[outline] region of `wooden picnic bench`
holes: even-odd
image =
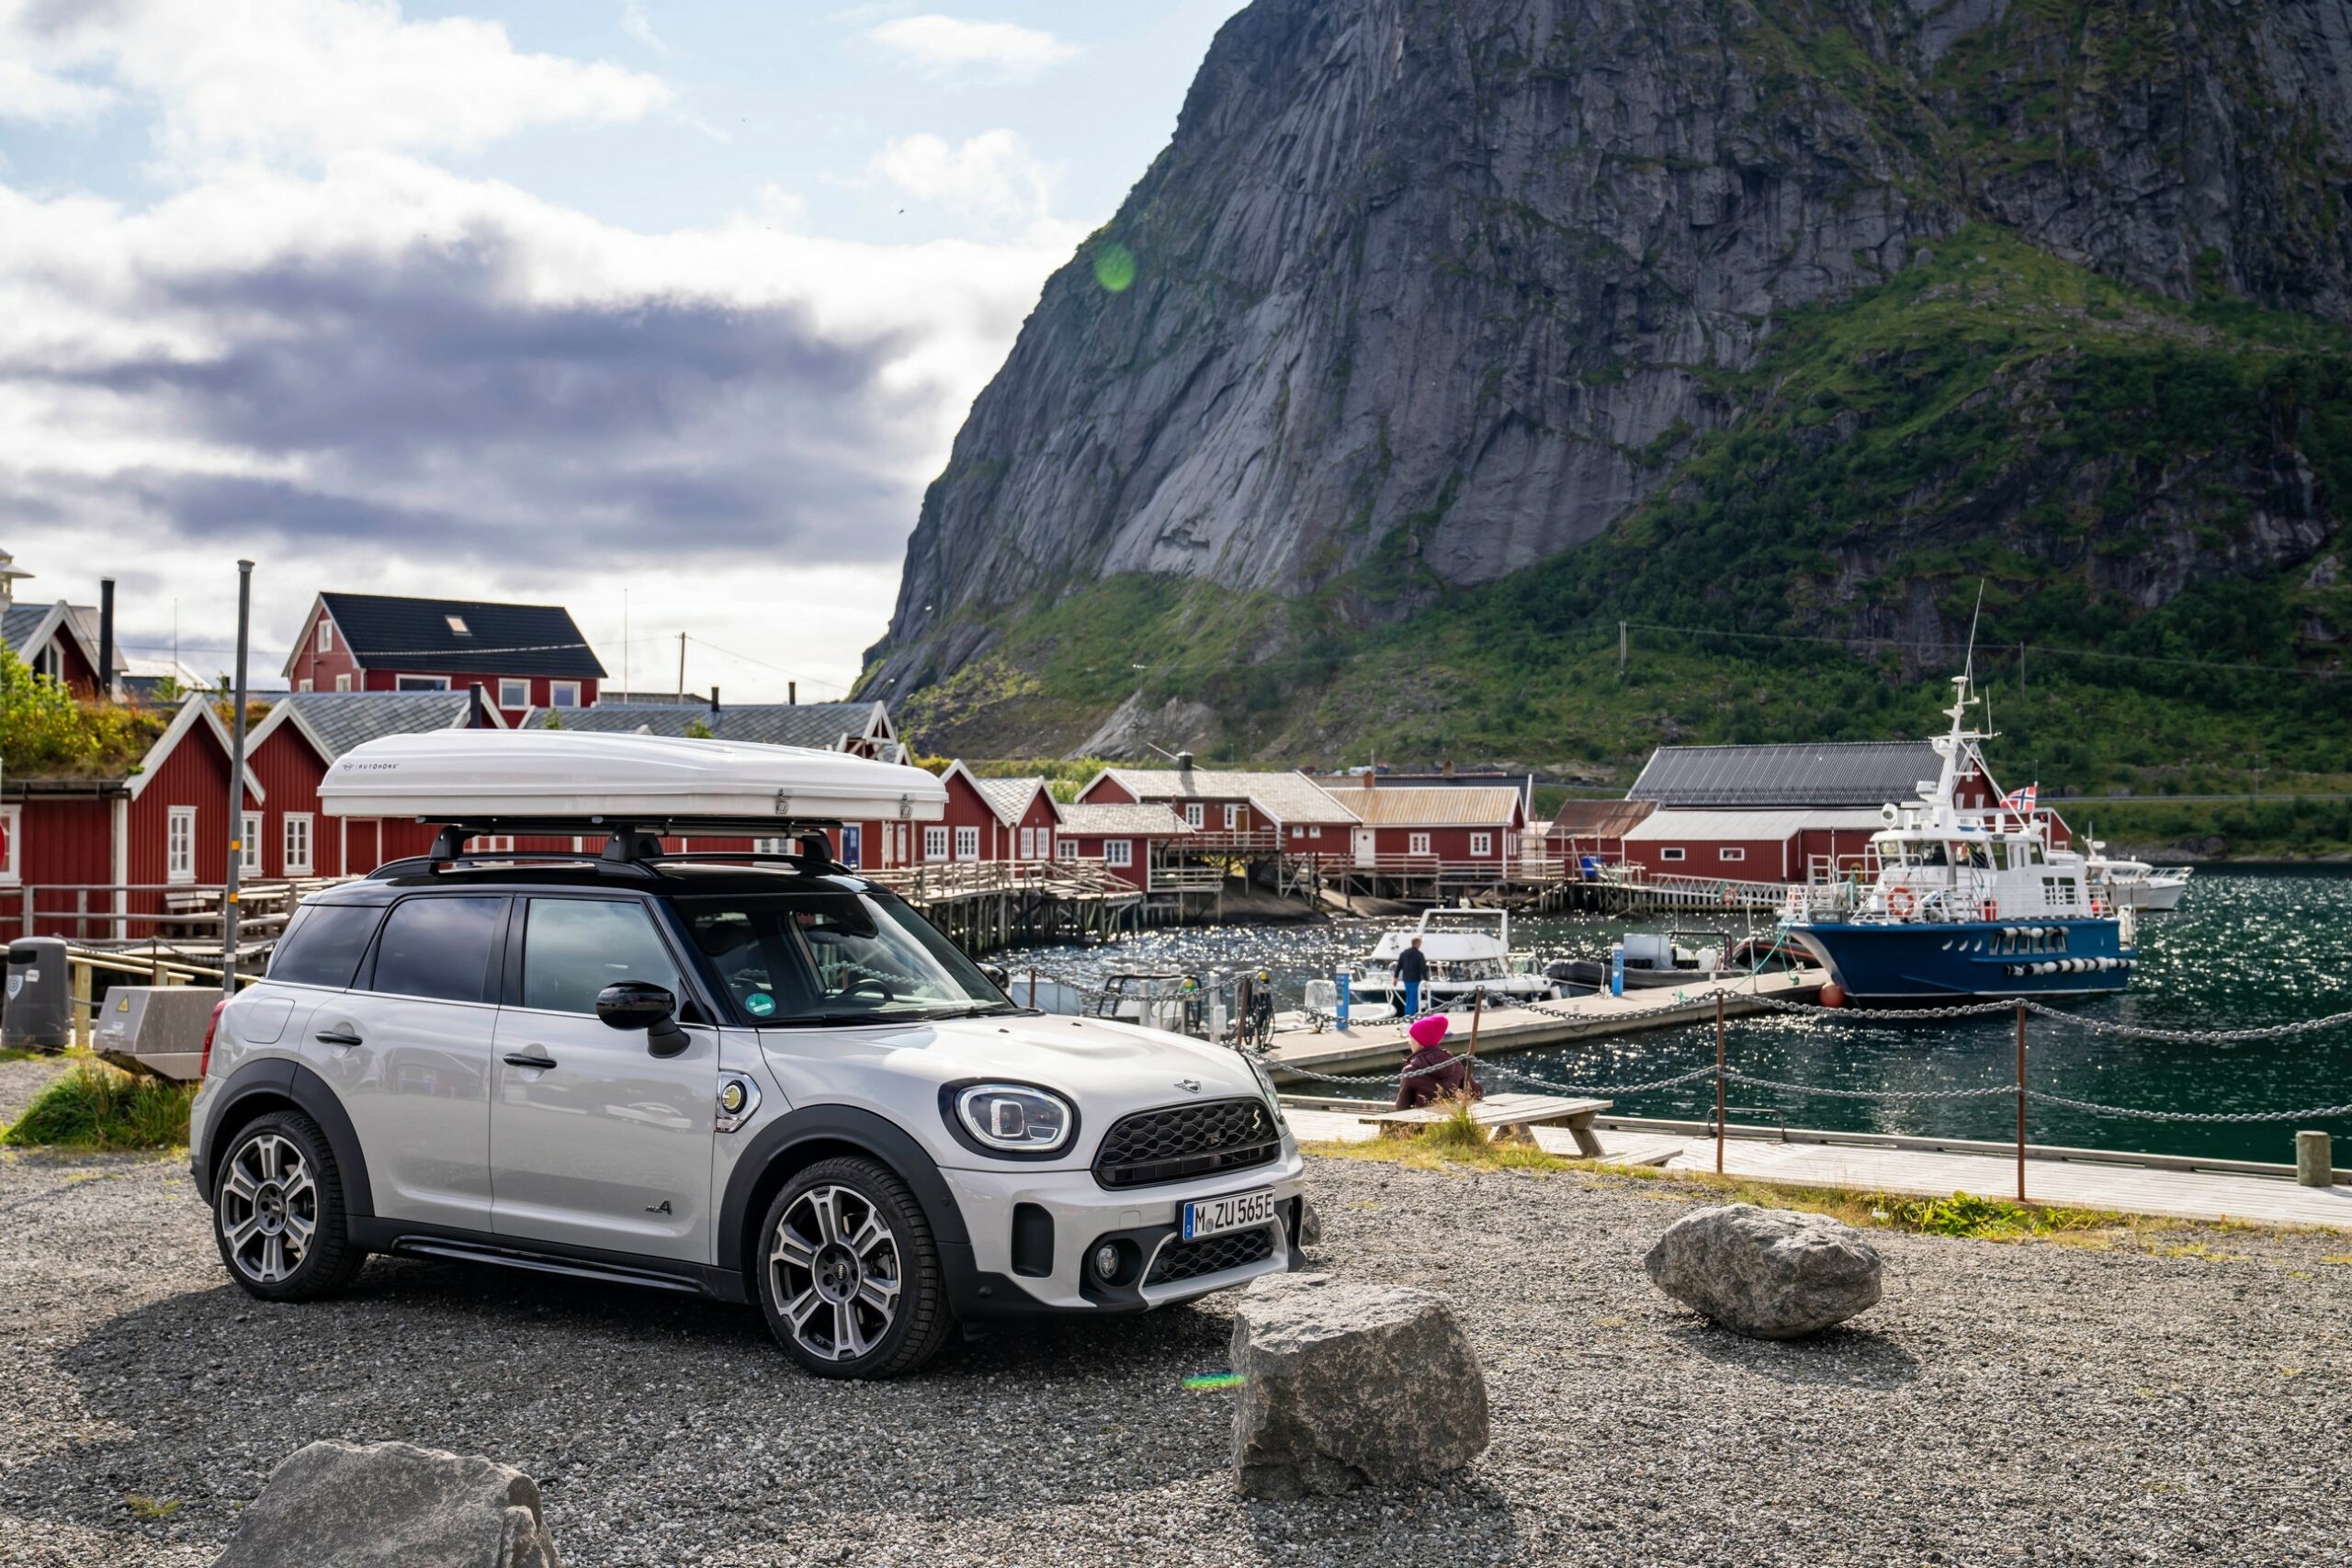
[[[1531,1141],[1530,1129],[1538,1125],[1566,1125],[1583,1158],[1600,1158],[1604,1151],[1593,1129],[1594,1117],[1612,1105],[1611,1100],[1525,1093],[1497,1094],[1469,1104],[1472,1120],[1489,1131],[1495,1141]],[[1383,1136],[1408,1135],[1429,1125],[1450,1119],[1456,1112],[1451,1105],[1431,1105],[1362,1117],[1361,1122],[1376,1126]]]

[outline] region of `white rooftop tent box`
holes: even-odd
[[[322,809],[328,816],[413,818],[433,821],[549,820],[649,824],[688,821],[818,823],[887,819],[943,820],[947,792],[940,780],[922,769],[815,749],[639,735],[536,730],[463,729],[392,736],[361,744],[336,759],[319,788]]]

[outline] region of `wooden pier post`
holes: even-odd
[[[2026,1091],[2027,1009],[2021,998],[2016,1007],[2016,1155],[2017,1201],[2020,1203],[2026,1202],[2027,1097]]]
[[[1726,1037],[1724,996],[1719,988],[1715,993],[1715,1032],[1716,1037],[1715,1113],[1716,1132],[1715,1171],[1720,1177],[1724,1172],[1724,1147]]]

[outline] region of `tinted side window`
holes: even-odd
[[[406,899],[393,907],[378,944],[371,989],[377,992],[468,1002],[483,1001],[490,963],[496,946],[505,899],[496,897],[429,897]]]
[[[596,995],[607,985],[628,979],[661,986],[683,1000],[681,980],[644,907],[633,902],[578,899],[533,899],[528,905],[523,965],[523,1007],[579,1013],[594,1013]]]
[[[266,974],[273,980],[340,988],[348,987],[383,912],[381,906],[311,904],[300,906],[275,949]]]

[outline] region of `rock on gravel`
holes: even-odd
[[[1703,1209],[1682,1217],[1670,1225],[1645,1258],[1645,1270],[1657,1288],[1720,1325],[1756,1339],[1800,1338],[1840,1323],[1881,1301],[1881,1262],[1878,1253],[1858,1231],[1824,1215],[1738,1204]]]
[[[1340,1280],[1320,1273],[1264,1277],[1249,1287],[1236,1314],[1231,1343],[1232,1370],[1245,1379],[1236,1396],[1233,1456],[1238,1488],[1248,1496],[1282,1499],[1432,1478],[1464,1467],[1484,1451],[1489,1440],[1487,1399],[1479,1362],[1446,1302],[1430,1292],[1398,1286]]]
[[[480,1456],[469,1457],[394,1442],[368,1444],[319,1440],[301,1449],[276,1469],[255,1501],[244,1510],[217,1568],[560,1568],[554,1540],[542,1517],[539,1490],[528,1475]]]

